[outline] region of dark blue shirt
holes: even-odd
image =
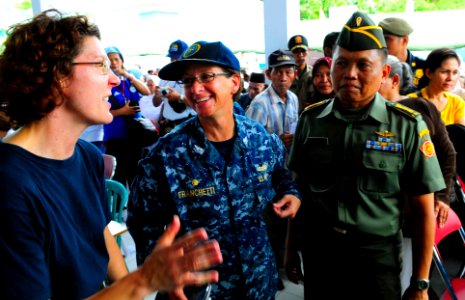
[[[105,200],[104,169],[101,152],[90,143],[79,140],[73,155],[69,159],[57,160],[39,157],[17,146],[0,143],[0,299],[84,299],[98,291],[106,275],[108,263],[108,257],[103,234],[105,227],[110,221],[109,207]]]

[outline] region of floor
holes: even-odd
[[[285,289],[278,292],[276,296],[276,300],[303,300],[303,285],[301,284],[297,285],[287,280],[284,274],[282,276],[284,283]],[[122,244],[123,252],[125,256],[126,263],[130,271],[134,270],[137,267],[135,253],[135,247],[134,242],[130,234],[126,232],[122,236]],[[145,300],[153,300],[156,294],[154,294],[146,297]]]

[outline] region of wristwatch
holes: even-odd
[[[425,279],[420,279],[414,280],[412,277],[410,284],[410,286],[414,288],[415,290],[419,290],[420,291],[428,289],[430,284],[429,280]]]
[[[182,95],[181,94],[179,100],[178,98],[178,103],[184,103],[184,96]]]

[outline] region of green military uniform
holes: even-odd
[[[304,222],[300,229],[302,238],[310,243],[304,243],[302,251],[305,275],[304,292],[305,299],[335,299],[384,300],[401,299],[400,273],[401,269],[403,212],[406,196],[423,196],[410,199],[420,206],[432,207],[433,197],[425,196],[446,187],[426,124],[419,113],[397,103],[387,101],[377,93],[372,94],[373,99],[361,107],[355,104],[361,99],[349,95],[345,98],[343,82],[334,82],[336,98],[311,105],[301,114],[289,156],[289,166],[297,175],[297,180],[304,196],[299,213]],[[352,82],[354,86],[373,87],[380,84],[387,50],[381,27],[375,25],[368,16],[360,12],[355,12],[343,28],[336,43],[341,49],[336,49],[332,71],[336,80]],[[351,56],[346,53],[366,51],[367,55],[379,55],[379,64],[362,63],[364,54]],[[431,218],[419,218],[416,232],[426,232],[426,225],[431,225]],[[369,75],[362,73],[371,67],[374,82],[369,81]],[[422,241],[422,236],[414,241]],[[363,77],[360,83],[358,75]]]
[[[427,128],[419,113],[395,103],[387,101],[378,94],[371,105],[361,114],[348,116],[338,108],[337,100],[320,102],[306,109],[301,116],[289,157],[289,167],[296,172],[303,187],[308,200],[306,204],[311,207],[315,214],[329,225],[381,236],[391,236],[398,233],[402,226],[402,212],[404,205],[404,193],[411,195],[427,194],[441,189],[445,187]]]
[[[332,294],[337,300],[344,295],[355,295],[360,299],[394,299],[397,294],[400,300],[401,235],[405,194],[412,196],[431,193],[445,187],[442,175],[426,125],[420,114],[398,104],[387,101],[378,94],[369,106],[355,112],[342,110],[337,99],[320,102],[309,107],[302,113],[289,155],[289,166],[297,175],[297,180],[303,194],[302,206],[299,213],[304,220],[300,227],[301,239],[305,241],[302,251],[306,279],[304,289],[305,299],[318,299],[326,295],[328,287],[317,280],[337,276],[344,279],[344,285],[339,282],[339,289]],[[383,291],[380,286],[391,290]]]
[[[307,99],[308,101],[308,96],[311,94],[313,86],[312,85],[312,67],[307,64],[305,69],[302,70],[298,70],[298,73],[291,86],[289,90],[297,95],[299,102],[299,114],[304,108],[304,104]]]
[[[303,111],[305,102],[308,98],[312,91],[312,67],[306,63],[305,67],[301,70],[297,66],[297,75],[291,85],[290,90],[298,97],[299,103],[299,107],[298,109],[299,113]],[[288,44],[288,49],[292,52],[299,48],[305,50],[303,51],[308,51],[308,42],[304,35],[295,35],[289,39]]]

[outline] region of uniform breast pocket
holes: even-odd
[[[309,137],[304,144],[302,156],[302,165],[305,175],[304,177],[307,178],[314,188],[321,190],[325,190],[334,183],[334,177],[337,172],[334,167],[335,166],[334,157],[334,150],[332,145],[330,145],[328,139],[324,137]]]
[[[361,182],[363,190],[368,192],[385,193],[397,193],[400,188],[399,178],[402,167],[403,159],[401,153],[395,153],[365,149],[362,163],[366,173],[361,178],[362,182]]]
[[[308,161],[313,164],[327,164],[331,161],[333,152],[332,146],[329,145],[328,138],[322,137],[308,137],[304,144],[304,153],[308,154]]]

